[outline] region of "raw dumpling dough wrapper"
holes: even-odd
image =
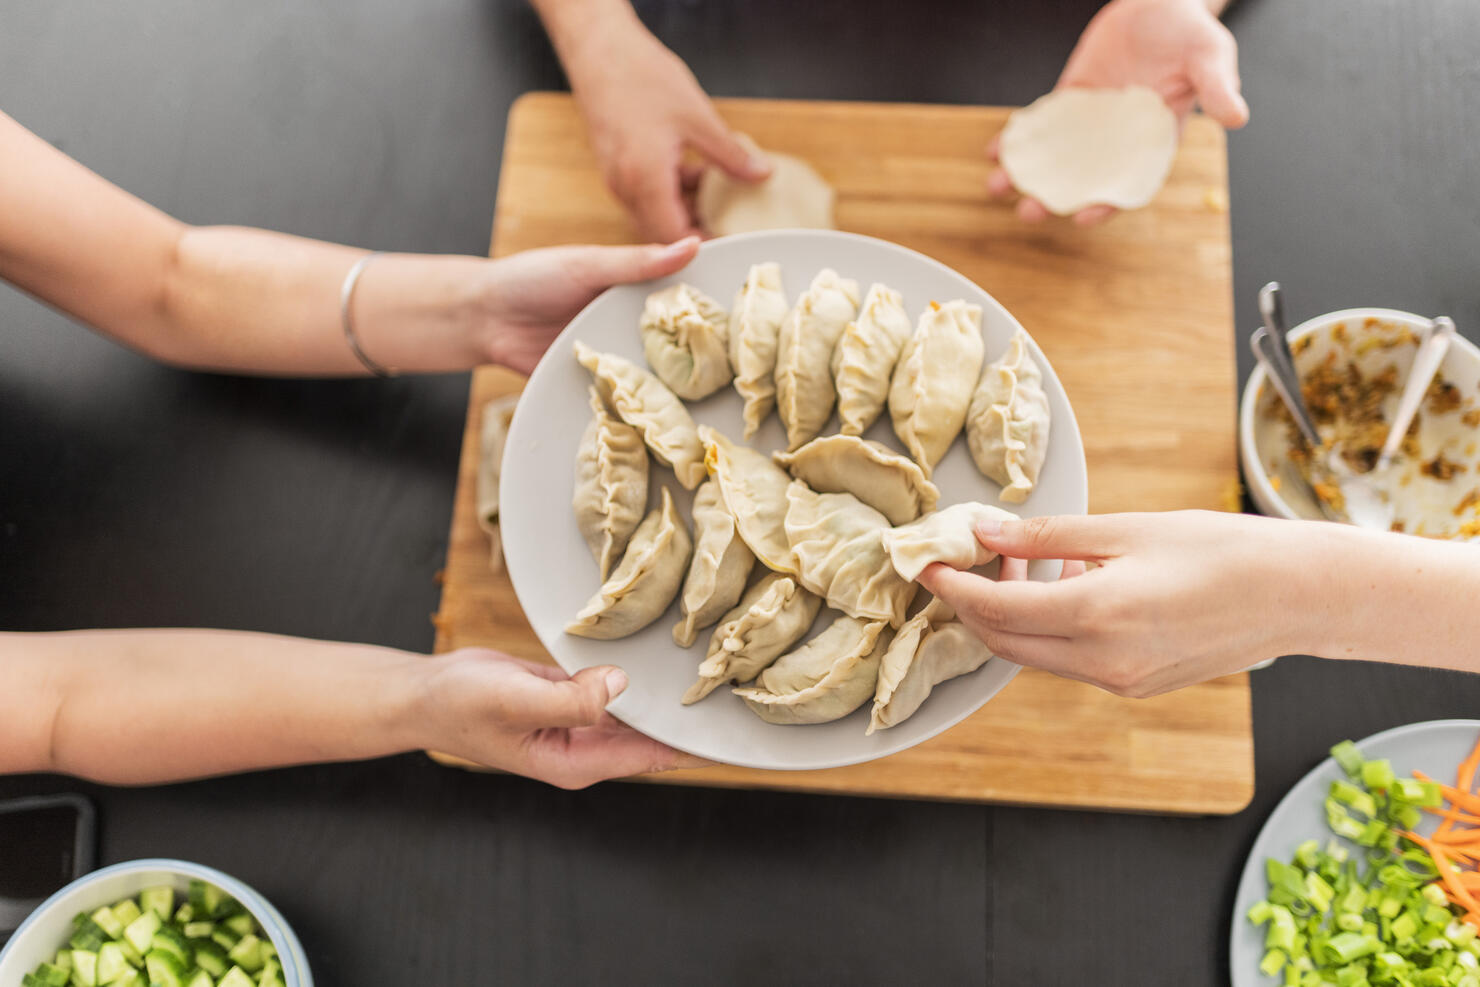
[[[1176,154],[1178,139],[1177,118],[1158,93],[1142,85],[1119,89],[1066,88],[1053,91],[1012,114],[1000,135],[999,162],[1021,194],[1037,199],[1052,213],[1067,216],[1091,205],[1106,204],[1122,209],[1140,208],[1150,203],[1165,180]]]

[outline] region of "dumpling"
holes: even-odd
[[[932,301],[905,345],[891,382],[888,402],[894,431],[929,477],[963,427],[984,357],[980,307],[958,300],[941,305]]]
[[[877,418],[883,409],[888,395],[891,375],[911,332],[911,323],[905,311],[900,293],[876,282],[870,288],[856,320],[846,326],[833,352],[831,366],[837,393],[837,404],[842,433],[846,435],[862,435]]]
[[[573,345],[576,358],[592,375],[601,397],[620,419],[637,429],[648,447],[661,463],[672,467],[679,482],[687,489],[694,489],[705,479],[704,452],[693,419],[682,403],[668,387],[651,374],[620,356],[596,351],[577,340]]]
[[[913,460],[897,454],[879,443],[846,434],[815,438],[794,452],[776,452],[773,459],[814,490],[823,493],[850,493],[885,516],[894,525],[906,523],[935,508],[941,493]]]
[[[859,619],[888,621],[894,627],[901,625],[917,587],[897,574],[884,549],[881,534],[889,530],[888,518],[849,494],[817,494],[800,481],[793,481],[787,489],[788,508],[784,525],[801,585],[824,597],[829,605]]]
[[[786,574],[795,574],[795,566],[785,528],[785,520],[788,508],[786,492],[791,480],[787,473],[760,452],[734,443],[710,426],[700,426],[699,431],[705,450],[705,465],[718,482],[723,499],[742,539],[761,562],[774,571]]]
[[[1001,500],[1011,503],[1020,503],[1026,500],[1036,483],[1047,454],[1050,425],[1050,412],[1048,398],[1043,388],[1041,370],[1029,353],[1027,334],[1020,329],[1014,335],[1005,354],[985,368],[970,405],[967,420],[968,447],[979,471],[1002,486]]]
[[[882,621],[863,621],[842,615],[813,640],[781,658],[761,674],[754,686],[733,689],[759,717],[774,724],[815,724],[838,719],[856,710],[875,692],[879,666],[893,632]]]
[[[674,599],[685,573],[692,545],[688,529],[675,509],[669,489],[665,486],[662,492],[662,504],[643,520],[633,535],[617,569],[566,627],[566,632],[577,636],[606,640],[625,637],[643,628],[659,617]]]
[[[985,664],[993,655],[987,646],[958,621],[954,621],[952,609],[940,599],[934,599],[923,610],[908,621],[895,637],[882,659],[867,734],[897,725],[917,711],[936,685],[953,678],[970,673]]]
[[[648,458],[640,433],[633,427],[611,416],[594,386],[589,389],[593,416],[578,446],[573,504],[578,527],[599,566],[601,578],[605,580],[621,556],[631,536],[643,518],[648,496]]]
[[[477,523],[490,539],[490,565],[497,571],[501,558],[501,543],[498,522],[502,458],[518,395],[512,394],[490,400],[484,405],[481,416],[479,457],[475,488]]]
[[[696,215],[705,229],[717,236],[762,230],[790,228],[834,229],[833,217],[834,189],[805,160],[773,151],[762,152],[748,135],[737,134],[737,139],[756,155],[764,154],[772,166],[772,173],[765,181],[754,183],[733,179],[718,167],[707,167],[700,176],[694,202]]]
[[[975,535],[975,526],[982,520],[1017,520],[1017,516],[1005,510],[981,503],[963,502],[925,516],[909,524],[884,532],[881,541],[890,558],[893,568],[902,579],[913,581],[932,562],[941,562],[957,569],[970,569],[991,561],[997,553],[983,546]]]
[[[776,387],[774,377],[780,326],[787,313],[787,307],[779,264],[768,262],[751,266],[744,285],[735,297],[728,326],[729,356],[734,373],[734,386],[743,400],[744,438],[749,440],[775,405]]]
[[[699,679],[682,697],[683,704],[691,704],[705,697],[718,686],[727,682],[743,682],[751,680],[805,634],[822,606],[820,598],[801,587],[794,579],[770,572],[748,590],[738,605],[727,614],[711,636],[706,657],[699,667]]]
[[[845,327],[856,316],[859,299],[857,282],[839,277],[832,269],[822,269],[783,320],[779,334],[775,378],[778,412],[788,437],[788,448],[794,450],[819,433],[831,414],[836,394],[831,371],[832,354]]]
[[[677,645],[687,648],[694,643],[698,630],[714,623],[740,599],[756,558],[737,533],[734,520],[725,505],[717,481],[711,479],[699,487],[693,501],[694,552],[680,598],[682,619],[672,632]]]
[[[647,361],[659,378],[681,398],[694,401],[704,398],[731,382],[732,376],[728,353],[728,315],[717,302],[690,285],[676,284],[648,295],[640,321],[640,330]]]

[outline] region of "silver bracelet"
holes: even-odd
[[[364,367],[377,377],[386,378],[397,376],[397,371],[383,366],[370,358],[362,348],[354,328],[351,310],[354,291],[361,274],[371,261],[382,255],[382,251],[375,251],[362,256],[352,267],[346,275],[341,288],[340,307],[342,330],[349,347]]]

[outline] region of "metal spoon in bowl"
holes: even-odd
[[[1420,340],[1384,444],[1373,468],[1365,473],[1353,473],[1343,479],[1341,485],[1353,521],[1361,526],[1390,530],[1395,512],[1382,489],[1390,487],[1393,462],[1438,370],[1442,364],[1457,330],[1451,318],[1442,316],[1434,319]],[[1340,448],[1332,448],[1327,461],[1333,463],[1340,459]]]
[[[1294,370],[1292,361],[1282,360],[1280,350],[1284,350],[1288,360],[1288,342],[1282,348],[1276,340],[1284,340],[1283,334],[1271,332],[1267,326],[1255,330],[1250,341],[1252,351],[1258,363],[1263,367],[1270,382],[1290,413],[1310,452],[1309,462],[1321,475],[1322,482],[1334,482],[1332,478],[1325,476],[1323,453],[1324,444],[1305,405],[1299,379]],[[1335,508],[1320,494],[1312,477],[1286,459],[1286,473],[1292,474],[1299,482],[1309,488],[1312,499],[1327,519],[1341,523],[1349,522],[1349,518]]]

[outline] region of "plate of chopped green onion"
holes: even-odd
[[[1290,790],[1261,829],[1239,882],[1231,931],[1230,962],[1233,987],[1384,987],[1480,987],[1480,793],[1475,792],[1480,758],[1480,720],[1440,720],[1400,726],[1357,742],[1345,741]]]

